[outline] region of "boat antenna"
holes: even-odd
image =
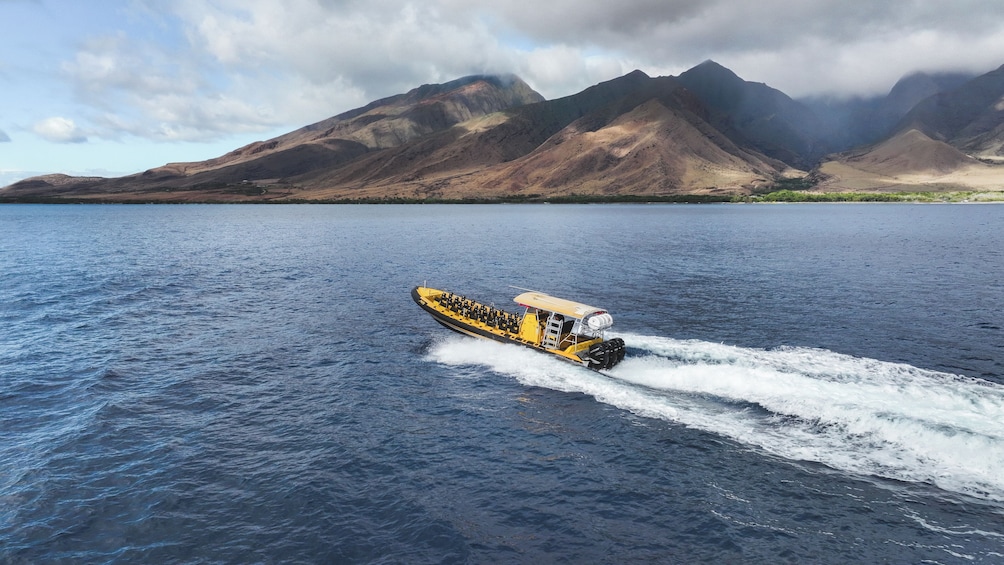
[[[540,292],[535,290],[516,286],[512,285],[507,285],[511,288],[524,291],[531,292]]]

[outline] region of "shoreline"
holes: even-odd
[[[724,204],[733,203],[744,204],[807,203],[930,203],[985,204],[1004,203],[1004,191],[900,192],[881,193],[863,192],[840,192],[824,193],[803,191],[783,190],[764,194],[727,196],[723,195],[624,195],[612,196],[574,195],[547,197],[540,195],[529,195],[521,197],[438,199],[395,198],[329,199],[227,199],[207,198],[181,201],[137,198],[120,199],[96,197],[92,198],[72,197],[0,197],[0,204],[364,204],[605,204],[628,203],[659,204]]]

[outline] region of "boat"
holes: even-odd
[[[507,343],[517,344],[551,354],[570,362],[598,371],[610,369],[622,361],[625,355],[625,344],[622,338],[605,339],[605,331],[613,325],[613,318],[606,310],[534,291],[525,291],[514,298],[522,313],[513,313],[446,291],[417,285],[411,292],[413,300],[443,326],[465,335]]]

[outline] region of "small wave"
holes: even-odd
[[[513,377],[523,384],[592,395],[599,401],[648,417],[664,419],[725,436],[787,459],[816,462],[842,471],[902,481],[931,484],[945,490],[997,502],[1004,502],[1004,391],[1004,386],[977,379],[809,348],[751,349],[691,340],[685,341],[662,337],[620,334],[630,345],[629,358],[603,376],[523,348],[456,336],[433,345],[428,352],[431,360],[450,365],[479,365]]]

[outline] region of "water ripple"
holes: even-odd
[[[1000,556],[999,437],[1003,308],[993,249],[1003,248],[998,207],[339,206],[9,206],[0,211],[0,529],[0,563],[377,562],[398,563],[567,562],[993,562]],[[407,291],[426,277],[499,305],[511,305],[507,284],[567,293],[609,307],[629,342],[631,359],[605,376],[518,350],[449,336],[411,304]],[[609,228],[597,238],[589,226]]]

